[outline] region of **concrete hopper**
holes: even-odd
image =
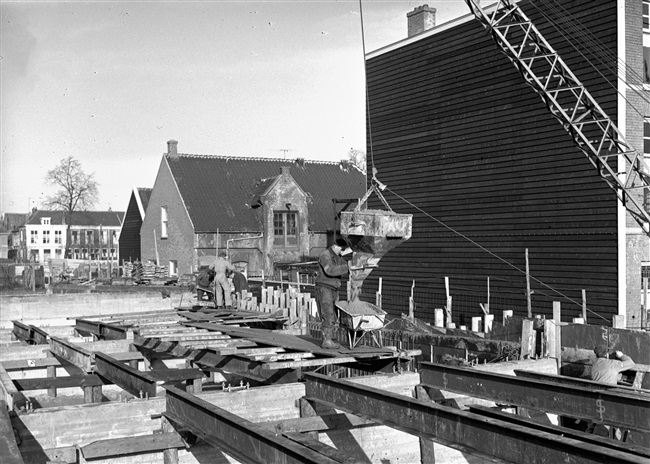
[[[353,302],[359,299],[363,282],[374,268],[378,267],[378,262],[387,252],[410,238],[412,231],[412,215],[395,213],[391,211],[360,209],[341,212],[341,224],[340,231],[342,236],[349,244],[353,252],[350,273],[350,292],[349,301]]]

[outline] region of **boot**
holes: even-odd
[[[321,347],[325,349],[339,349],[341,345],[332,339],[333,333],[334,332],[332,328],[322,328],[323,337],[323,341]]]

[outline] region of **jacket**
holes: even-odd
[[[604,358],[597,358],[591,369],[591,380],[611,385],[616,385],[618,381],[619,373],[628,369],[635,365],[634,361],[627,355],[623,355],[620,360]]]
[[[341,285],[341,277],[349,272],[347,261],[337,254],[333,252],[331,248],[329,248],[320,255],[318,273],[315,283],[317,285],[321,285],[333,288],[338,290]]]

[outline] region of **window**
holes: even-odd
[[[49,244],[50,242],[50,232],[49,230],[45,230],[44,232],[43,230],[43,244]]]
[[[169,263],[169,276],[178,276],[178,265],[177,260],[170,260]]]
[[[62,244],[62,231],[58,230],[56,230],[54,236],[54,243],[57,244]]]
[[[48,218],[41,218],[41,225],[50,225],[51,223],[51,218],[47,217]]]
[[[167,208],[168,207],[165,206],[161,207],[161,238],[167,238],[168,234],[168,221]]]
[[[108,257],[108,249],[104,248],[102,249],[101,250],[101,255],[103,260],[106,260]]]
[[[114,231],[111,231],[112,242],[110,243],[115,244],[119,243],[118,242],[117,237],[117,231],[113,230]]]
[[[30,231],[30,243],[32,244],[36,244],[38,240],[38,232],[34,230]]]
[[[71,237],[72,245],[78,245],[80,244],[79,231],[72,231],[71,233]]]
[[[108,244],[108,231],[106,230],[102,230],[100,240],[102,245]]]
[[[94,240],[94,231],[90,230],[87,230],[86,233],[86,244],[88,245],[93,244]]]
[[[297,218],[298,216],[296,212],[274,212],[274,245],[284,247],[297,247],[298,243],[298,229]]]
[[[646,31],[650,30],[650,1],[646,0],[644,0],[642,6],[642,13],[643,29]]]

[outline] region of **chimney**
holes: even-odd
[[[176,156],[178,155],[177,148],[178,142],[175,140],[170,140],[167,142],[168,150],[167,154],[170,156]]]
[[[429,7],[426,3],[424,5],[417,7],[411,12],[407,13],[408,29],[408,37],[411,37],[434,27],[435,25],[435,19],[436,9]]]
[[[281,168],[281,172],[283,177],[288,177],[290,174],[290,167],[288,166],[282,166]]]

